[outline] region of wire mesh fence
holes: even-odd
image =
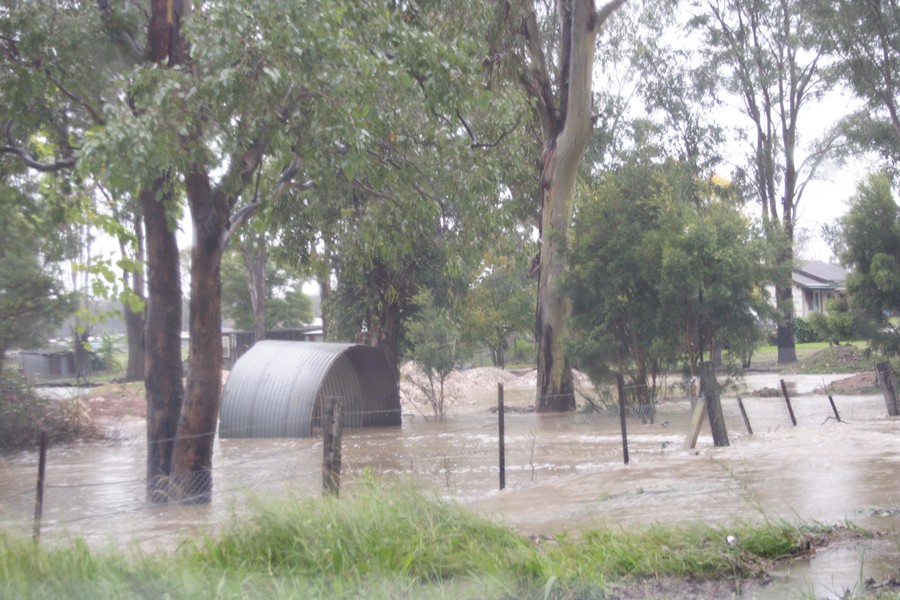
[[[241,513],[247,501],[265,501],[277,494],[321,495],[323,446],[321,436],[310,438],[216,439],[212,469],[213,499],[210,505],[192,506],[151,504],[146,501],[146,441],[141,423],[135,422],[132,430],[123,432],[123,439],[115,443],[64,447],[51,450],[46,467],[43,520],[43,537],[77,535],[96,541],[121,543],[122,538],[166,545],[194,531],[208,531]],[[343,430],[341,484],[350,490],[371,474],[388,478],[412,478],[420,488],[460,501],[499,494],[499,447],[498,414],[482,411],[469,414],[451,414],[441,421],[405,413],[400,427],[350,428]],[[566,476],[621,467],[623,452],[618,409],[556,415],[515,412],[505,413],[505,488],[522,489]],[[691,399],[652,406],[655,418],[650,422],[646,408],[627,412],[628,444],[632,461],[652,460],[667,453],[682,451],[690,417]],[[0,468],[0,527],[29,533],[35,500],[36,456],[24,455]],[[744,398],[755,433],[764,434],[792,427],[781,398]],[[794,404],[800,426],[821,426],[831,413],[827,396],[806,395]],[[870,397],[864,402],[839,399],[845,419],[851,422],[855,416],[878,417],[885,405]],[[726,422],[732,440],[747,435],[735,398],[722,398]],[[699,444],[711,447],[711,440],[705,431]]]

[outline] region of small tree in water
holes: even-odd
[[[424,406],[431,409],[436,420],[443,420],[447,410],[456,398],[447,387],[447,378],[456,366],[469,355],[469,349],[463,341],[460,320],[451,308],[437,305],[431,293],[423,290],[414,299],[414,303],[419,309],[417,315],[408,325],[407,337],[410,347],[409,356],[421,367],[422,375],[413,374],[409,379],[412,384],[424,397]]]

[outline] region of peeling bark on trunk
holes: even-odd
[[[143,189],[139,195],[146,229],[148,295],[145,339],[145,383],[147,406],[147,495],[151,502],[168,502],[168,483],[177,422],[183,399],[183,373],[180,336],[182,305],[179,255],[175,232],[170,230],[163,201],[157,194],[164,186],[161,179],[153,189]]]
[[[568,302],[556,292],[549,289],[550,282],[543,279],[539,287],[537,312],[538,350],[536,411],[542,412],[574,411],[575,405],[573,377],[570,365],[562,347],[562,341],[566,335],[565,330],[566,320],[568,316]],[[545,323],[546,319],[557,325],[555,329],[551,323]]]
[[[571,308],[569,300],[559,292],[559,280],[565,270],[565,248],[573,215],[573,199],[578,168],[592,132],[592,80],[595,41],[598,30],[611,13],[623,4],[625,0],[613,0],[597,11],[592,0],[557,0],[560,36],[558,64],[560,69],[558,97],[554,97],[552,82],[543,53],[535,11],[527,17],[524,28],[527,48],[533,64],[523,84],[536,102],[536,115],[541,124],[543,143],[541,167],[541,201],[540,228],[541,242],[536,327],[538,350],[536,411],[541,412],[570,411],[576,407],[571,369],[563,347]]]

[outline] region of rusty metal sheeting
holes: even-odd
[[[349,344],[266,340],[256,344],[236,362],[224,387],[220,411],[219,436],[223,438],[310,437],[320,424],[323,399],[332,396],[344,397],[344,423],[346,427],[400,425],[400,412],[398,382],[383,356],[371,347]]]

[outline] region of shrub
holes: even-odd
[[[811,317],[811,323],[818,338],[810,341],[822,341],[826,340],[837,343],[865,337],[861,321],[856,313],[852,311],[846,298],[841,297],[830,299],[826,303],[826,313],[814,313]]]
[[[798,343],[805,343],[822,341],[821,330],[818,324],[819,318],[825,319],[821,313],[813,313],[809,319],[799,318],[795,319],[795,341]]]
[[[83,403],[78,398],[60,399],[50,399],[41,397],[21,378],[7,374],[0,378],[0,451],[15,451],[33,448],[38,444],[41,430],[47,431],[49,443],[62,443],[99,437],[99,430],[92,422]]]

